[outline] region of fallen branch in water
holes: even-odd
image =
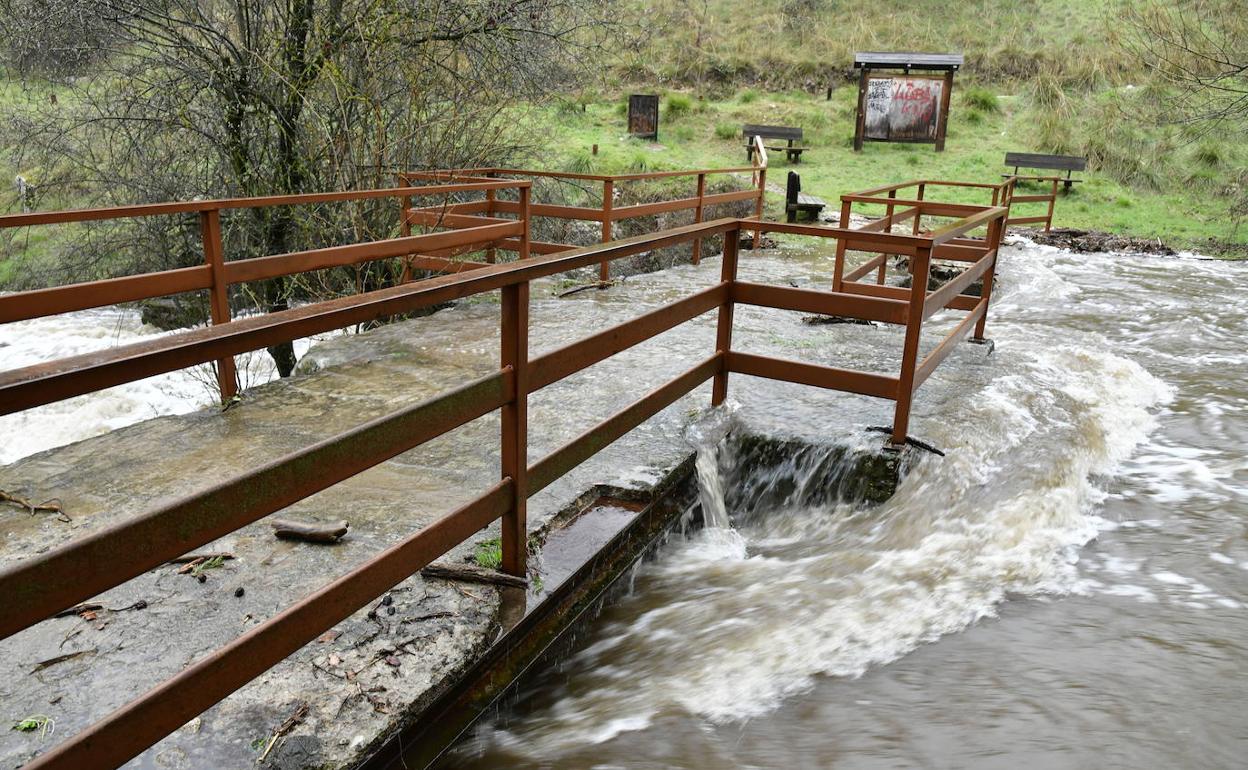
[[[593,289],[605,290],[613,285],[613,281],[599,281],[573,287],[562,292],[557,295],[558,299],[570,296],[586,290]]]
[[[528,584],[527,579],[496,571],[470,565],[454,565],[436,562],[422,569],[421,573],[423,577],[431,577],[466,582],[489,584],[525,588]]]
[[[224,552],[219,553],[207,553],[199,554],[193,553],[173,558],[167,563],[172,564],[184,564],[192,562],[200,562],[218,558],[223,561],[232,560],[236,558],[232,553]]]
[[[336,543],[347,533],[350,525],[346,520],[333,524],[315,524],[276,519],[271,522],[275,536],[281,539],[287,539],[323,543]]]

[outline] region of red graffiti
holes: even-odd
[[[893,100],[900,103],[900,113],[912,119],[917,123],[927,122],[935,112],[937,108],[935,91],[928,82],[920,85],[913,81],[894,81]]]

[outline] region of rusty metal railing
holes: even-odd
[[[467,223],[445,222],[438,226],[462,230],[414,235],[405,229],[402,237],[230,261],[225,259],[221,225],[221,211],[398,198],[460,195],[481,192],[492,197],[500,189],[516,189],[519,199],[516,208],[523,213],[528,207],[530,182],[514,180],[487,179],[419,187],[148,204],[92,209],[0,215],[0,229],[184,214],[198,214],[204,265],[13,293],[0,298],[0,324],[200,290],[208,290],[211,325],[230,324],[229,290],[232,285],[400,256],[422,268],[448,270],[460,264],[451,257],[485,248],[505,239],[526,257],[529,242],[528,217],[522,214],[519,219]],[[138,379],[106,368],[89,367],[70,377],[58,377],[56,386],[32,400],[13,404],[17,408],[26,408]],[[226,355],[215,361],[218,386],[223,403],[236,395],[239,386],[233,358]]]
[[[600,223],[602,244],[613,240],[615,223],[632,218],[681,211],[692,211],[694,224],[702,222],[707,207],[741,201],[752,201],[755,207],[755,218],[761,220],[765,203],[767,154],[761,140],[755,136],[757,147],[752,166],[606,175],[504,168],[451,169],[419,172],[403,172],[397,175],[400,187],[419,182],[488,181],[499,177],[537,179],[542,178],[602,184],[601,201],[598,206],[572,206],[533,201],[530,207],[531,217]],[[478,226],[511,220],[497,218],[499,214],[518,216],[518,204],[514,201],[501,200],[491,190],[485,200],[415,208],[408,203],[402,207],[401,224],[405,233],[414,225],[435,225],[454,222],[464,226]],[[616,206],[617,194],[623,184],[682,177],[697,178],[694,196]],[[707,194],[707,178],[716,175],[738,175],[751,173],[750,187],[740,190]],[[534,254],[552,254],[578,247],[574,244],[534,241],[529,245]],[[702,238],[692,241],[692,264],[700,264],[702,250]],[[609,260],[600,264],[599,281],[610,280]],[[515,252],[517,244],[514,240],[504,240],[499,248]],[[490,249],[486,257],[486,264],[495,262],[494,251]],[[754,243],[758,243],[760,233],[756,230]],[[468,268],[480,267],[481,263],[473,263]]]
[[[723,218],[599,245],[531,257],[222,324],[0,374],[0,415],[101,387],[217,359],[276,342],[490,291],[501,291],[499,370],[438,396],[374,420],[115,525],[0,570],[0,638],[6,638],[61,611],[495,410],[501,410],[501,479],[470,502],[395,544],[33,760],[31,768],[115,767],[123,764],[492,522],[501,519],[503,568],[513,575],[526,575],[527,499],[699,385],[711,380],[713,405],[726,399],[730,374],[758,376],[896,401],[892,443],[905,442],[913,394],[972,326],[982,335],[1006,207],[979,207],[940,231],[918,235]],[[535,358],[529,356],[529,286],[535,279],[713,235],[724,235],[720,282],[714,286]],[[676,377],[532,464],[527,463],[528,395],[712,310],[718,314],[715,348]],[[732,349],[733,314],[736,303],[844,316],[905,327],[901,369],[895,376],[770,357]],[[739,281],[737,244],[743,229],[834,239],[851,249],[908,257],[914,277],[911,289],[823,291]],[[918,355],[923,322],[943,308],[970,310],[958,326],[921,360]],[[926,290],[932,254],[953,244],[970,267],[936,292]],[[961,293],[971,280],[986,279],[982,298]],[[983,240],[964,237],[986,226]]]

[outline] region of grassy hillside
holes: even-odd
[[[584,172],[605,172],[745,165],[740,128],[744,122],[803,126],[810,150],[799,165],[789,166],[781,153],[772,155],[769,181],[782,191],[787,170],[799,171],[805,191],[822,197],[835,207],[839,194],[884,184],[920,178],[997,182],[1005,169],[1001,163],[1006,150],[1028,150],[1039,145],[1046,130],[1028,94],[998,95],[993,90],[956,85],[946,151],[936,154],[930,145],[868,143],[862,154],[851,151],[856,89],[849,85],[834,92],[832,100],[799,91],[772,92],[746,88],[724,99],[697,99],[696,95],[671,92],[663,102],[660,143],[635,140],[625,136],[624,96],[564,102],[546,109],[545,122],[552,138],[551,149],[533,160],[539,166]],[[1153,135],[1103,137],[1095,126],[1072,119],[1066,130],[1089,146],[1096,142],[1128,142],[1098,158],[1098,168],[1079,175],[1086,180],[1057,202],[1056,225],[1160,238],[1173,244],[1199,247],[1210,239],[1248,244],[1248,228],[1234,228],[1219,187],[1248,157],[1243,146],[1175,143],[1169,159],[1155,157],[1146,149],[1163,139]],[[783,195],[775,194],[768,214],[778,218]],[[591,145],[599,144],[599,156],[590,155]]]
[[[821,88],[827,81],[843,79],[851,69],[853,52],[863,50],[962,51],[971,76],[985,82],[1027,81],[1044,72],[1068,87],[1096,88],[1132,75],[1131,63],[1117,52],[1115,19],[1124,0],[969,0],[953,3],[936,0],[876,0],[872,2],[824,0],[628,0],[644,23],[641,44],[634,50],[620,52],[619,70],[632,79],[735,89],[745,83],[777,88]]]

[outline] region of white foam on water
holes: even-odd
[[[201,366],[165,374],[13,414],[0,417],[0,465],[11,463],[30,454],[82,440],[161,415],[186,413],[218,402],[214,376],[209,366]],[[162,336],[168,333],[143,325],[137,311],[126,308],[101,308],[0,325],[0,372]],[[253,387],[276,378],[276,370],[269,355],[259,352],[236,357],[243,387]],[[303,356],[312,340],[298,340],[295,346],[297,356]]]
[[[1087,346],[1042,344],[1028,349],[1011,371],[959,402],[956,437],[942,461],[918,465],[891,501],[875,509],[779,510],[756,516],[741,530],[707,529],[670,548],[641,578],[637,593],[600,627],[596,642],[568,662],[569,684],[551,706],[518,718],[496,737],[511,750],[533,758],[547,758],[650,725],[660,713],[686,713],[711,724],[746,720],[772,711],[786,699],[809,689],[820,676],[855,676],[995,613],[1007,596],[1058,594],[1078,589],[1077,550],[1096,535],[1101,525],[1095,511],[1105,492],[1092,480],[1112,473],[1153,428],[1155,407],[1172,397],[1169,388],[1132,361]],[[1136,585],[1106,589],[1147,601],[1152,592]],[[598,673],[609,665],[613,676]]]

